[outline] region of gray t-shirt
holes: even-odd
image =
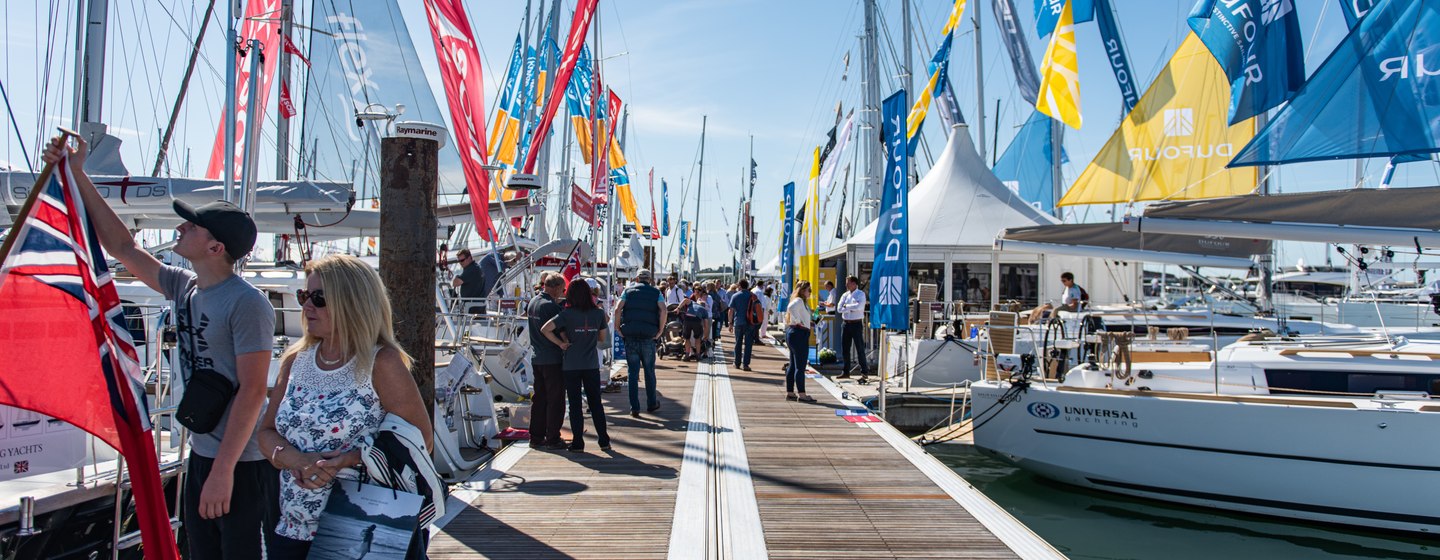
[[[564,352],[562,366],[562,370],[586,370],[599,369],[600,365],[597,347],[600,332],[607,327],[608,319],[606,313],[598,308],[580,312],[577,308],[566,307],[553,319],[557,332],[563,332],[570,345]]]
[[[184,330],[177,335],[182,377],[188,377],[195,367],[212,369],[238,385],[236,357],[241,354],[273,350],[274,323],[275,319],[273,307],[262,292],[238,276],[233,276],[213,286],[203,289],[196,288],[194,272],[167,264],[158,271],[164,297],[176,302],[177,314],[188,316],[193,334]],[[217,456],[230,413],[227,409],[216,429],[208,434],[190,434],[190,443],[195,453],[209,459]],[[252,432],[239,461],[256,461],[266,459],[257,446],[256,432]]]
[[[532,348],[534,352],[531,365],[557,365],[562,364],[562,350],[548,339],[541,330],[544,324],[557,315],[562,309],[561,305],[553,300],[548,294],[542,293],[533,298],[527,307],[528,323]]]

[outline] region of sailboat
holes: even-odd
[[[1397,337],[1258,337],[1214,351],[1182,356],[1140,356],[1113,344],[1060,376],[1044,372],[1017,356],[999,356],[995,375],[973,386],[976,446],[1047,477],[1090,488],[1175,502],[1306,520],[1430,534],[1440,531],[1440,518],[1434,515],[1437,496],[1424,482],[1440,469],[1440,453],[1417,442],[1440,427],[1440,377],[1433,365],[1440,356],[1440,344]],[[1299,152],[1394,154],[1440,150],[1424,119],[1376,127],[1355,126],[1353,135],[1330,136],[1342,122],[1305,113],[1357,95],[1376,104],[1359,106],[1362,115],[1403,99],[1392,111],[1433,111],[1434,99],[1407,97],[1415,85],[1365,79],[1375,62],[1413,51],[1440,27],[1440,9],[1424,3],[1391,2],[1378,5],[1352,32],[1291,101],[1249,145],[1235,152],[1242,158],[1276,163]],[[1418,188],[1240,196],[1152,205],[1128,226],[1145,234],[1236,235],[1263,239],[1413,245],[1422,248],[1440,246],[1440,226],[1425,209],[1440,201],[1440,188]],[[1361,77],[1343,91],[1334,90],[1336,75]],[[1357,104],[1341,101],[1345,114],[1355,114]],[[1350,151],[1349,140],[1377,152]]]

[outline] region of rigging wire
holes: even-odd
[[[3,81],[0,81],[0,96],[3,96],[4,102],[13,128],[21,148],[22,153],[29,155],[29,151],[25,144],[24,139],[20,132],[18,124],[14,115],[13,108],[9,100],[9,96],[5,89]],[[35,170],[30,158],[27,156],[25,160],[30,173],[34,174]]]

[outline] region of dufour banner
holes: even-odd
[[[1109,0],[1094,0],[1095,19],[1112,71],[1115,76],[1122,97],[1123,113],[1128,114],[1139,100],[1140,90],[1135,82],[1136,77],[1131,68],[1117,24]]]
[[[1233,125],[1278,106],[1289,99],[1305,81],[1305,68],[1298,20],[1292,0],[1200,0],[1188,15],[1188,24],[1220,64],[1231,84],[1229,123]]]
[[[661,230],[661,236],[670,236],[670,225],[668,203],[668,184],[662,177],[661,212],[662,219]]]
[[[788,302],[788,294],[793,291],[795,279],[794,257],[795,251],[795,183],[790,181],[783,188],[783,235],[781,257],[782,280],[786,295],[776,294],[777,309],[784,309]]]
[[[1039,89],[1039,75],[1032,58],[1027,39],[1023,30],[1012,0],[992,0],[992,12],[1001,31],[1003,43],[1012,61],[1013,72],[1019,92],[1028,105],[1034,105]]]
[[[908,152],[906,143],[907,115],[906,92],[902,88],[882,102],[882,120],[881,137],[885,143],[886,161],[874,250],[874,267],[870,281],[871,315],[871,327],[904,331],[909,329],[908,302]]]
[[[1375,5],[1382,0],[1339,0],[1345,20],[1349,29],[1354,29],[1361,18],[1365,16]]]

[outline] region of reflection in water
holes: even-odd
[[[1305,523],[1160,502],[1089,490],[1042,479],[968,446],[950,445],[929,448],[933,454],[1046,540],[1072,558],[1116,559],[1247,558],[1353,558],[1432,559],[1440,557],[1440,541],[1405,535],[1362,531],[1338,526]]]

